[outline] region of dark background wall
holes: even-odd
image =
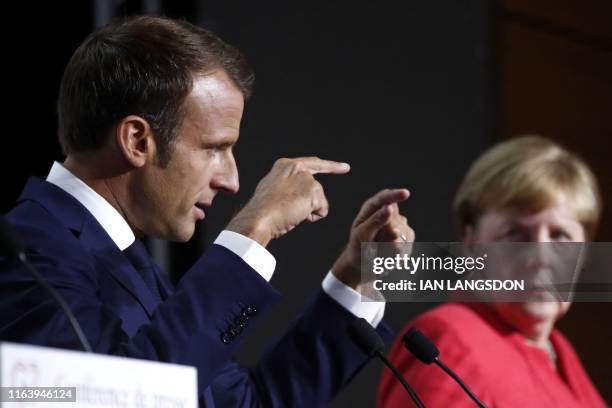
[[[236,203],[246,202],[258,179],[269,170],[275,158],[286,156],[315,155],[349,162],[353,166],[350,175],[321,177],[331,204],[330,216],[319,223],[301,226],[269,247],[278,262],[272,284],[284,294],[283,303],[249,340],[240,357],[251,362],[269,340],[270,334],[278,332],[320,282],[347,240],[350,225],[364,199],[381,188],[405,186],[414,194],[402,208],[421,241],[442,241],[454,239],[449,209],[455,187],[470,161],[491,141],[494,103],[491,95],[490,10],[486,1],[450,2],[412,2],[402,5],[392,2],[355,1],[345,5],[332,5],[327,2],[311,2],[301,5],[291,2],[246,3],[219,1],[210,4],[207,10],[213,27],[221,36],[245,51],[258,73],[255,95],[247,110],[238,151],[243,190],[237,196],[219,202],[207,225],[207,238],[213,239],[228,220]],[[381,365],[374,363],[367,367],[337,399],[335,406],[372,407]],[[387,321],[397,330],[425,304],[389,304],[386,315]]]
[[[4,18],[13,22],[0,25],[3,58],[2,63],[3,133],[2,138],[3,144],[0,170],[3,182],[0,209],[3,213],[10,209],[30,175],[45,176],[53,161],[61,159],[61,152],[56,136],[57,121],[55,111],[55,103],[63,70],[73,52],[93,27],[93,10],[89,2],[61,3],[56,4],[21,2],[8,2],[2,5]]]
[[[612,242],[612,169],[610,165],[612,132],[610,117],[612,106],[612,2],[605,0],[577,0],[555,1],[501,0],[495,18],[498,29],[497,47],[499,58],[499,136],[508,137],[527,132],[534,132],[549,135],[583,156],[593,169],[600,182],[604,205],[602,220],[596,240]],[[612,303],[575,303],[558,325],[572,342],[590,376],[608,403],[612,403],[612,353],[609,348],[612,343]]]
[[[246,52],[258,73],[255,95],[248,107],[238,151],[243,190],[237,196],[219,203],[209,219],[207,237],[213,239],[229,218],[236,203],[247,201],[258,179],[268,171],[276,157],[313,155],[350,162],[353,167],[349,175],[321,177],[331,204],[330,216],[317,224],[301,226],[269,247],[279,262],[272,284],[284,294],[283,303],[249,340],[240,357],[250,362],[266,344],[271,333],[276,333],[320,283],[346,241],[351,222],[364,199],[381,188],[405,186],[414,194],[402,208],[421,241],[452,240],[454,236],[449,210],[455,187],[469,162],[490,142],[493,108],[491,92],[490,17],[487,1],[449,2],[412,2],[400,5],[394,2],[355,1],[344,5],[333,5],[328,2],[291,3],[287,2],[246,3],[216,1],[207,8],[213,27],[220,35]],[[337,399],[335,406],[372,407],[381,366],[374,363],[367,367]],[[397,330],[425,304],[389,304],[386,315],[387,321]]]
[[[6,32],[10,85],[8,120],[16,125],[10,146],[17,163],[1,163],[5,181],[0,210],[8,210],[29,174],[45,175],[54,159],[62,158],[57,145],[54,106],[61,72],[74,48],[95,25],[109,16],[146,12],[185,17],[214,31],[245,52],[258,74],[255,94],[246,109],[237,155],[242,190],[235,197],[220,197],[190,244],[169,246],[170,273],[178,277],[246,201],[259,180],[279,157],[309,155],[350,162],[353,170],[346,176],[320,176],[331,204],[330,216],[314,225],[303,225],[268,247],[278,260],[272,284],[285,296],[282,304],[255,332],[237,356],[244,362],[253,362],[271,338],[279,333],[322,279],[346,241],[350,224],[363,200],[383,187],[408,187],[413,196],[401,207],[422,242],[455,240],[449,208],[456,187],[470,162],[500,136],[534,129],[552,136],[563,126],[538,128],[510,118],[522,116],[522,98],[512,97],[508,90],[522,89],[527,96],[537,79],[530,80],[531,69],[515,71],[506,64],[522,45],[511,46],[506,32],[511,0],[498,10],[489,0],[404,2],[400,5],[389,1],[318,2],[176,1],[95,1],[43,6],[13,3],[8,15],[21,18],[23,28],[35,33],[35,42],[15,31]],[[373,407],[380,365],[372,362],[334,402],[334,406]],[[430,305],[422,304],[388,304],[385,319],[397,330],[411,317]],[[606,376],[606,368],[594,363],[587,369]],[[543,102],[533,106],[531,118],[538,118]]]

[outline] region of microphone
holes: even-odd
[[[348,331],[350,336],[355,343],[361,350],[365,354],[370,358],[375,357],[379,357],[383,362],[393,373],[407,391],[413,401],[418,408],[426,408],[416,393],[410,386],[399,371],[386,357],[383,352],[385,345],[383,340],[369,323],[364,318],[358,318],[350,325]]]
[[[24,247],[21,244],[15,237],[15,235],[11,227],[4,217],[0,216],[0,252],[12,259],[18,260],[34,277],[54,299],[58,304],[68,319],[70,324],[76,335],[83,349],[87,352],[92,352],[91,347],[83,332],[81,327],[76,318],[62,297],[44,278],[33,266],[29,261],[25,253]]]
[[[478,406],[482,408],[486,408],[486,405],[476,397],[476,396],[458,376],[447,366],[439,359],[440,352],[433,342],[415,327],[411,327],[404,335],[401,340],[406,349],[414,355],[418,359],[424,363],[429,365],[433,362],[437,365],[457,382],[461,387]]]

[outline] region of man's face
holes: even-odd
[[[239,136],[239,128],[244,106],[244,100],[242,94],[222,70],[209,75],[195,77],[193,89],[186,99],[184,105],[185,117],[171,148],[169,164],[164,168],[155,163],[144,167],[133,180],[131,191],[135,192],[133,199],[135,212],[131,217],[138,220],[135,227],[148,236],[173,241],[187,241],[192,237],[195,227],[195,222],[204,218],[206,209],[211,205],[216,194],[221,190],[233,193],[237,192],[239,187],[238,174],[232,149]]]

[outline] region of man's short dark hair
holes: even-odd
[[[167,164],[173,140],[184,116],[182,109],[183,102],[193,88],[193,75],[205,75],[217,70],[224,70],[246,99],[250,96],[255,76],[240,51],[224,42],[211,32],[186,22],[157,17],[145,17],[141,16],[124,19],[110,24],[90,34],[73,54],[63,74],[57,103],[60,143],[65,154],[99,149],[105,142],[105,138],[112,127],[129,114],[139,115],[148,121],[155,135],[161,166]]]

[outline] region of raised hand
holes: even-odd
[[[349,241],[332,268],[334,275],[345,284],[357,290],[362,282],[360,270],[361,242],[395,242],[399,243],[414,242],[415,233],[408,223],[406,218],[399,213],[398,203],[407,199],[411,195],[407,189],[386,189],[379,192],[367,200],[362,206],[351,227]]]
[[[269,173],[259,182],[253,196],[245,206],[230,222],[227,229],[249,237],[264,246],[272,239],[278,238],[290,231],[303,221],[314,222],[327,216],[329,207],[322,185],[314,178],[315,174],[323,173],[332,174],[346,174],[350,169],[349,164],[320,159],[316,157],[305,157],[292,159],[284,158],[277,160]]]

